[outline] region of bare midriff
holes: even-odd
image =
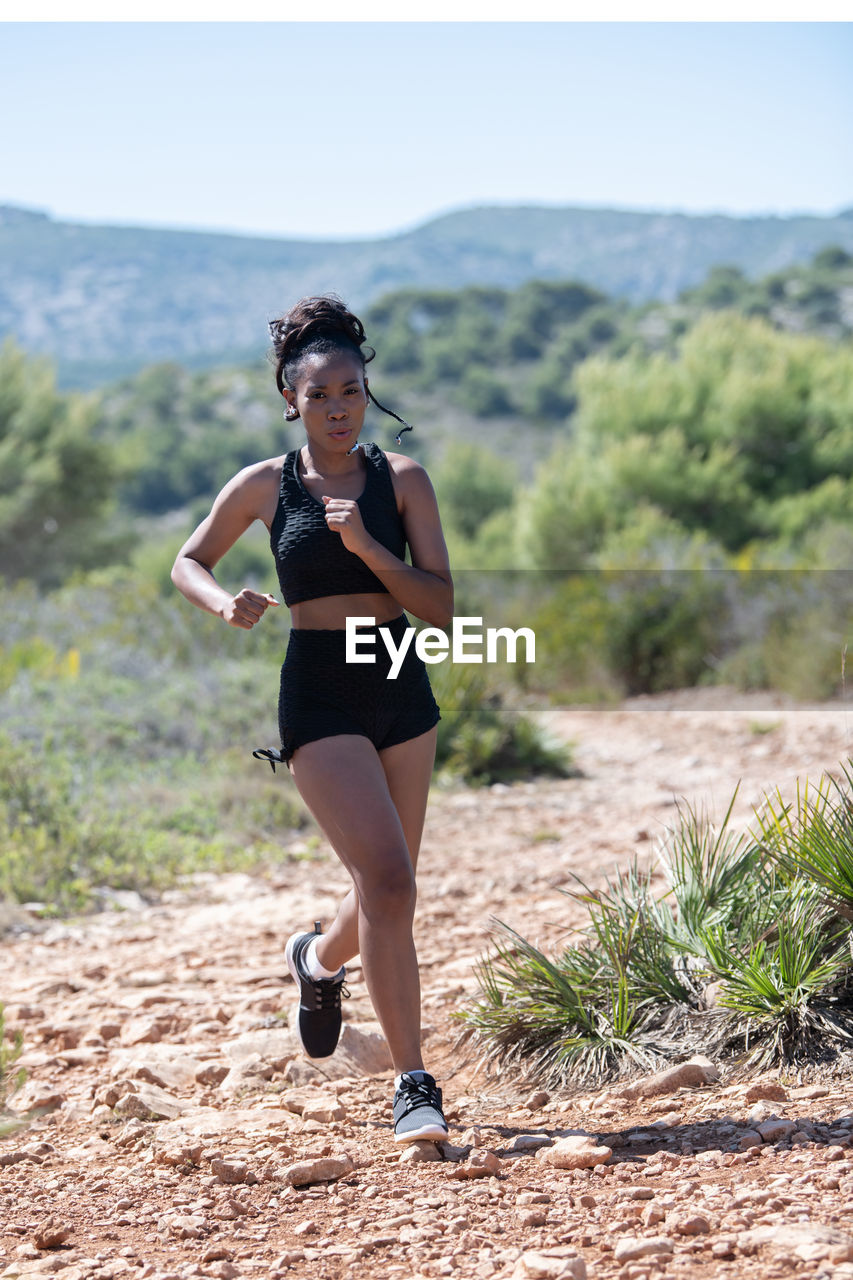
[[[376,625],[382,625],[400,616],[403,610],[392,595],[384,593],[365,593],[322,597],[294,604],[290,607],[291,615],[291,624],[294,629],[345,629],[348,617],[374,618]]]

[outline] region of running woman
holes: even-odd
[[[391,658],[378,628],[388,628],[397,647],[409,624],[404,608],[434,627],[448,628],[453,615],[453,587],[435,494],[425,469],[408,457],[359,441],[368,401],[411,428],[372,397],[364,367],[376,352],[366,346],[363,324],[337,296],[304,298],[271,326],[276,383],[287,404],[285,421],[302,420],[306,443],[284,455],[248,466],[224,485],[209,514],[180,549],[171,580],[194,605],[249,631],[278,600],[245,587],[234,595],[213,578],[217,562],[256,519],[267,525],[284,601],[291,611],[291,631],[281,674],[279,705],[280,750],[255,752],[272,763],[286,763],[305,802],[353,881],[328,931],[293,933],[286,945],[287,964],[299,991],[298,1034],[307,1057],[324,1058],[335,1052],[341,1028],[341,997],[347,963],[358,953],[370,996],[388,1044],[396,1073],[393,1118],[396,1143],[447,1137],[440,1089],[425,1068],[421,1052],[419,972],[412,931],[416,897],[415,871],[434,760],[439,713],[424,665],[410,644],[397,679],[387,679]],[[359,653],[375,653],[376,663],[346,663],[346,619],[375,619],[357,631]]]

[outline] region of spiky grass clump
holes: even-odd
[[[522,1068],[554,1085],[598,1081],[664,1064],[695,1050],[725,1056],[747,1068],[812,1059],[853,1040],[853,974],[850,919],[853,915],[853,775],[844,773],[849,787],[824,782],[804,793],[795,810],[769,802],[758,818],[758,831],[735,832],[731,823],[737,788],[719,827],[684,802],[658,856],[668,888],[661,896],[652,891],[652,871],[641,871],[636,861],[622,874],[595,891],[582,883],[568,895],[585,907],[588,916],[576,943],[552,960],[506,925],[496,922],[503,939],[478,967],[482,996],[463,1016],[468,1034],[483,1047],[488,1062]]]

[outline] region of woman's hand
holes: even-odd
[[[229,625],[243,629],[250,630],[263,616],[269,606],[278,606],[279,602],[271,595],[267,593],[261,594],[245,587],[223,605],[221,616]]]
[[[325,505],[325,514],[327,525],[330,529],[339,533],[345,547],[355,554],[361,555],[369,550],[374,544],[374,540],[364,527],[357,501],[343,498],[333,498],[323,495],[322,500]]]

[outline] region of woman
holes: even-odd
[[[397,679],[388,679],[389,651],[378,628],[388,628],[397,648],[408,624],[403,608],[434,626],[447,628],[453,616],[453,588],[435,495],[425,469],[407,457],[359,442],[368,400],[387,413],[368,390],[363,325],[336,296],[302,299],[284,318],[272,323],[277,386],[287,403],[286,421],[302,420],[307,439],[300,449],[247,467],[225,485],[210,513],[182,547],[171,575],[176,586],[193,603],[238,628],[252,629],[277,600],[246,588],[233,595],[212,576],[215,565],[256,518],[268,525],[284,599],[291,610],[291,634],[281,675],[279,707],[281,751],[255,753],[287,764],[302,796],[354,882],[329,930],[292,934],[286,946],[287,965],[300,991],[298,1034],[308,1057],[328,1057],[338,1044],[345,963],[359,953],[368,990],[388,1044],[396,1072],[393,1112],[395,1142],[447,1137],[440,1090],[424,1068],[420,1043],[420,989],[412,927],[416,896],[415,869],[425,815],[439,715],[424,666],[410,645]],[[376,663],[346,663],[346,619],[374,619],[357,632],[359,653],[376,655]]]

